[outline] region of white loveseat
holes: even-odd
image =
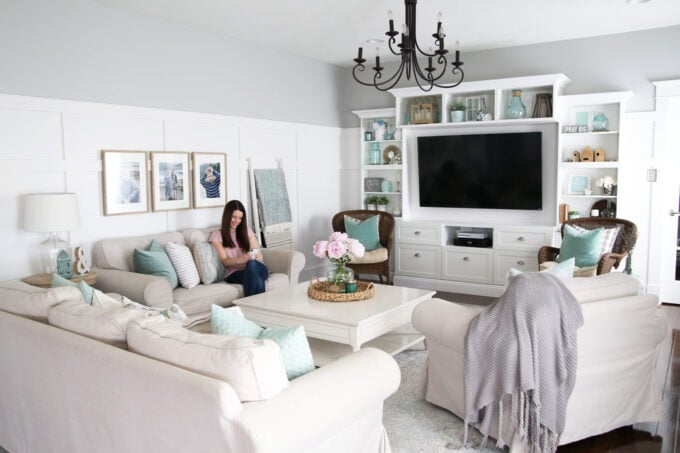
[[[133,257],[135,248],[146,249],[152,240],[156,240],[163,247],[172,242],[193,248],[196,242],[206,243],[211,229],[192,229],[148,235],[105,239],[96,242],[93,249],[93,264],[97,273],[97,281],[95,286],[105,292],[112,292],[126,296],[130,299],[152,307],[167,308],[173,303],[179,305],[188,316],[195,318],[209,314],[212,303],[222,306],[232,305],[232,301],[243,296],[243,287],[239,284],[229,284],[220,279],[216,282],[208,284],[202,283],[190,289],[179,287],[173,289],[164,277],[135,273]],[[270,272],[270,276],[266,283],[266,290],[290,287],[298,283],[298,277],[305,264],[304,254],[294,250],[261,248],[263,258]]]
[[[610,431],[619,427],[641,422],[658,421],[661,416],[661,394],[656,381],[655,366],[660,346],[669,333],[668,321],[663,311],[659,309],[657,296],[641,294],[640,280],[621,273],[615,272],[594,277],[565,280],[565,284],[580,303],[583,311],[584,324],[578,331],[578,365],[575,385],[567,406],[566,424],[560,440],[561,445]],[[458,304],[434,298],[418,304],[412,315],[412,323],[426,338],[428,357],[426,400],[464,418],[464,341],[470,321],[485,307]],[[515,451],[522,451],[522,446],[509,429],[511,422],[507,404],[505,412],[503,438],[508,442],[515,441]]]
[[[0,282],[0,445],[12,453],[88,452],[231,452],[235,453],[344,452],[389,453],[390,447],[382,422],[382,402],[398,388],[400,377],[398,366],[390,356],[376,349],[366,348],[293,380],[274,396],[255,401],[242,401],[236,388],[243,388],[243,381],[234,384],[126,350],[49,324],[47,320],[76,320],[68,329],[79,330],[82,326],[105,325],[124,335],[127,328],[119,321],[124,318],[107,319],[101,315],[78,322],[77,316],[95,308],[81,307],[82,298],[77,288],[67,287],[45,290],[17,281]],[[175,334],[155,339],[167,347],[175,340],[179,356],[195,349],[201,334],[184,332],[189,342],[181,342]],[[265,357],[278,347],[269,340],[251,340],[249,357]],[[128,317],[127,333],[134,322],[138,333],[159,317]],[[254,369],[264,369],[252,360],[241,365],[253,364]]]

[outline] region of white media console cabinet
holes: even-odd
[[[505,289],[506,275],[511,267],[525,272],[538,270],[537,252],[540,246],[552,244],[554,228],[549,226],[478,225],[468,225],[456,223],[399,221],[396,226],[395,245],[395,284],[405,286],[494,297],[500,296]]]

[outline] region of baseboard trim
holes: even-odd
[[[394,284],[398,286],[403,286],[431,290],[467,294],[490,297],[499,297],[505,290],[505,286],[472,283],[434,279],[394,275]]]

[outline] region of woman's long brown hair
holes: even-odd
[[[238,200],[230,200],[225,206],[223,212],[221,226],[221,231],[224,248],[233,248],[238,246],[246,254],[250,249],[250,242],[248,234],[248,229],[246,211],[244,205]],[[236,239],[239,244],[234,244],[231,238],[230,227],[232,215],[235,210],[240,210],[243,214],[242,220],[236,230]]]

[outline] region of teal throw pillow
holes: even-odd
[[[575,265],[575,258],[571,258],[563,262],[558,263],[551,267],[542,271],[556,276],[562,280],[572,279],[573,277]],[[512,279],[523,272],[515,268],[511,268],[508,272],[506,276],[506,281],[508,285]]]
[[[267,328],[261,332],[258,339],[270,339],[276,342],[281,348],[286,372],[289,380],[292,380],[305,374],[315,369],[314,362],[310,347],[303,326],[286,328]]]
[[[211,310],[211,333],[223,335],[240,336],[256,339],[268,339],[274,341],[280,346],[287,375],[290,381],[315,369],[312,353],[303,326],[278,328],[268,328],[264,329],[236,312],[213,304]]]
[[[581,232],[569,225],[565,225],[564,235],[557,260],[560,263],[566,261],[571,258],[575,258],[575,265],[579,267],[595,266],[598,262],[600,257],[600,251],[604,235],[604,228],[598,228],[594,230],[589,230]]]
[[[52,287],[74,286],[78,288],[82,294],[85,302],[90,305],[92,304],[94,292],[94,288],[93,288],[83,281],[81,281],[77,284],[67,279],[62,277],[57,274],[53,274],[52,283]]]
[[[159,243],[153,240],[147,250],[135,249],[133,257],[134,268],[135,272],[150,275],[160,276],[166,278],[170,284],[172,289],[176,288],[179,284],[177,275],[167,254]]]
[[[382,247],[379,238],[379,214],[368,218],[362,221],[348,216],[344,216],[344,221],[345,231],[349,237],[358,240],[364,247],[367,252]]]
[[[211,306],[211,333],[215,334],[235,336],[240,336],[252,338],[257,338],[263,330],[263,328],[245,318],[237,313],[214,304]]]

